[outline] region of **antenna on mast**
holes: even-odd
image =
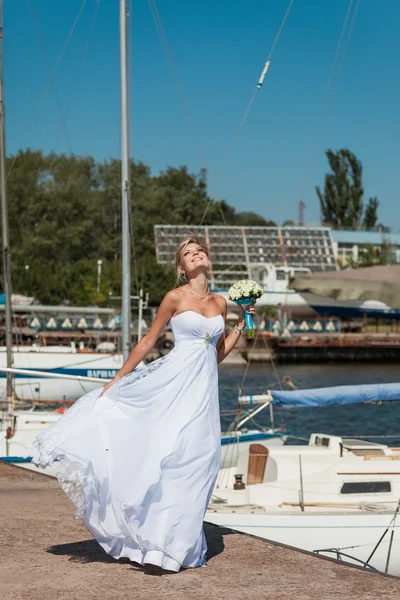
[[[305,205],[303,201],[302,200],[299,202],[298,209],[298,225],[300,226],[304,226],[304,213]]]

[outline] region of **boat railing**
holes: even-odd
[[[389,570],[389,566],[393,544],[397,516],[400,512],[400,499],[399,499],[391,521],[384,531],[366,561],[363,561],[345,553],[339,548],[324,549],[313,551],[318,554],[323,552],[328,553],[335,552],[339,561],[341,556],[345,556],[353,560],[362,564],[364,568],[369,568],[378,571],[371,566],[370,562],[386,536],[390,530],[390,536],[384,572],[387,574]]]
[[[350,561],[353,561],[365,568],[369,569],[376,572],[381,572],[366,561],[361,560],[354,556],[346,553],[341,550],[342,549],[336,548],[330,548],[326,549],[315,550],[314,553],[319,555],[321,554],[325,554],[327,555],[332,554],[336,556],[336,560],[343,562],[347,562],[344,558],[350,559]]]
[[[239,394],[238,400],[239,406],[250,405],[259,405],[258,407],[246,414],[246,416],[237,423],[235,425],[235,431],[239,430],[244,424],[253,418],[259,413],[268,407],[270,407],[271,426],[274,428],[274,422],[272,406],[273,398],[270,392],[267,392],[266,394],[243,396]]]

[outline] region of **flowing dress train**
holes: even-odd
[[[170,320],[176,344],[169,354],[122,378],[100,397],[101,387],[84,395],[52,426],[36,437],[33,462],[44,469],[55,460],[60,462],[57,478],[63,490],[75,504],[75,512],[105,551],[116,559],[124,557],[141,564],[150,563],[178,572],[181,567],[196,567],[205,565],[206,544],[203,531],[203,520],[220,466],[220,432],[216,343],[224,328],[223,316],[208,318],[193,311],[185,311]]]

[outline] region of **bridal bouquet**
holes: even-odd
[[[263,295],[263,288],[255,282],[251,280],[241,280],[231,286],[228,292],[228,299],[239,305],[246,306],[251,305],[255,300]],[[254,334],[253,319],[252,315],[245,310],[244,313],[246,328],[248,332],[248,339],[254,338]]]

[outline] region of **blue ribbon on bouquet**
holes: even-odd
[[[248,333],[248,339],[254,338],[254,334],[253,315],[250,313],[248,313],[245,308],[244,314],[246,329]],[[238,305],[247,306],[252,305],[256,300],[256,298],[251,297],[249,298],[245,298],[233,301]]]

